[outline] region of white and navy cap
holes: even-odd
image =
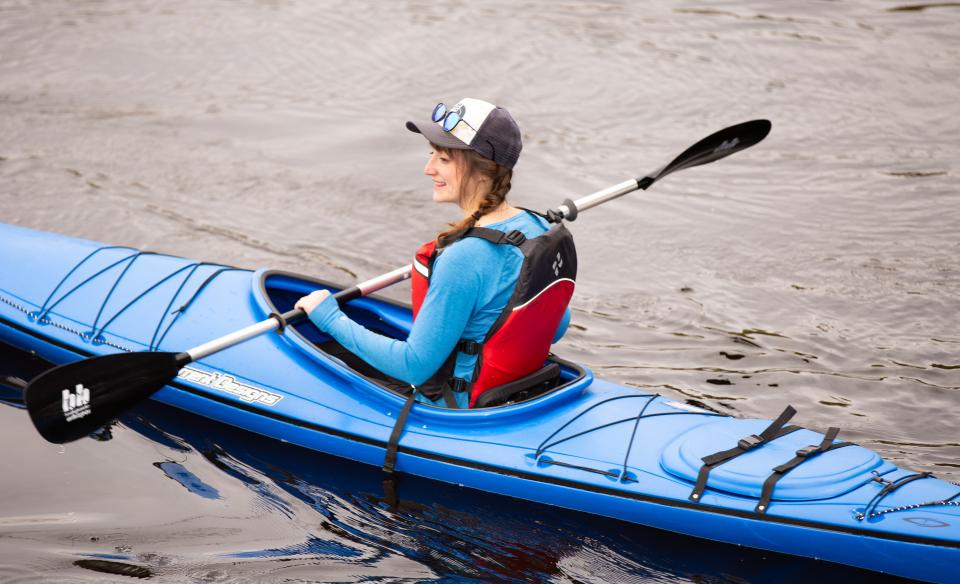
[[[473,150],[482,156],[512,170],[518,159],[522,148],[521,134],[518,125],[507,110],[482,100],[471,98],[464,98],[448,111],[457,113],[461,120],[448,132],[443,129],[443,120],[422,122],[407,121],[406,126],[410,131],[422,134],[428,141],[444,148]]]

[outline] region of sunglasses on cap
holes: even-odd
[[[476,129],[471,126],[462,118],[465,112],[465,108],[462,104],[455,110],[448,111],[444,103],[440,102],[434,108],[431,118],[433,122],[440,124],[444,131],[451,132],[461,121],[476,132]]]

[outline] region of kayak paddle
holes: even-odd
[[[274,314],[266,319],[183,352],[132,352],[93,357],[52,368],[30,381],[25,390],[25,402],[34,425],[43,438],[54,443],[66,443],[86,436],[108,423],[174,380],[185,365],[270,331],[279,330],[306,317],[305,311],[294,309],[281,315]],[[672,172],[713,162],[760,142],[770,132],[771,124],[768,120],[754,120],[723,129],[697,142],[664,167],[648,176],[629,180],[574,201],[567,199],[558,208],[547,212],[552,220],[574,220],[580,212],[636,190],[644,190]],[[382,289],[410,277],[412,265],[407,265],[338,292],[332,296],[341,304]]]
[[[646,190],[656,182],[671,173],[680,170],[713,162],[759,143],[767,136],[771,129],[771,121],[760,119],[746,122],[725,128],[701,140],[686,150],[665,166],[649,175],[640,178],[628,180],[572,202],[568,199],[559,207],[552,211],[569,222],[575,220],[579,212],[590,208],[637,190]]]

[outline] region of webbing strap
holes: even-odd
[[[702,458],[703,464],[699,471],[696,484],[688,499],[694,501],[699,501],[706,487],[710,471],[715,467],[725,463],[737,457],[766,443],[800,429],[797,425],[784,427],[787,421],[795,415],[796,411],[793,407],[788,405],[776,420],[772,423],[758,435],[751,435],[739,440],[736,447],[715,453]]]
[[[457,409],[459,407],[453,394],[453,390],[449,384],[444,384],[443,391],[443,398],[446,406],[451,409]]]
[[[486,240],[494,244],[506,244],[519,246],[526,241],[526,236],[518,230],[513,230],[509,232],[504,232],[496,229],[481,227],[474,227],[453,233],[443,238],[440,242],[440,248],[446,247],[459,240],[466,237],[474,237]]]
[[[462,237],[475,237],[483,239],[495,244],[508,244],[518,246],[522,244],[526,239],[525,235],[518,230],[513,230],[509,232],[505,232],[495,229],[480,227],[467,228]]]
[[[773,491],[778,481],[789,472],[801,464],[823,453],[855,444],[851,442],[834,443],[840,428],[830,427],[819,445],[809,445],[797,451],[793,459],[774,468],[763,484],[760,500],[754,510],[762,514],[766,512],[772,498]]]
[[[405,426],[406,420],[416,398],[416,387],[411,392],[407,400],[404,404],[398,416],[387,445],[386,453],[382,470],[389,474],[393,474],[396,465],[398,449],[398,442]]]

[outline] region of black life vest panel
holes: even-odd
[[[451,392],[470,391],[470,408],[485,391],[528,375],[543,367],[553,339],[574,291],[577,266],[576,251],[571,233],[560,223],[540,235],[529,240],[519,231],[504,232],[482,227],[471,228],[444,238],[439,248],[433,240],[418,248],[411,275],[413,314],[415,319],[427,294],[433,264],[444,248],[465,237],[478,237],[495,244],[518,246],[524,257],[514,291],[507,304],[482,341],[461,340],[435,375],[417,389],[433,401],[443,396],[449,407],[457,407]],[[478,355],[472,382],[453,376],[458,352]]]

